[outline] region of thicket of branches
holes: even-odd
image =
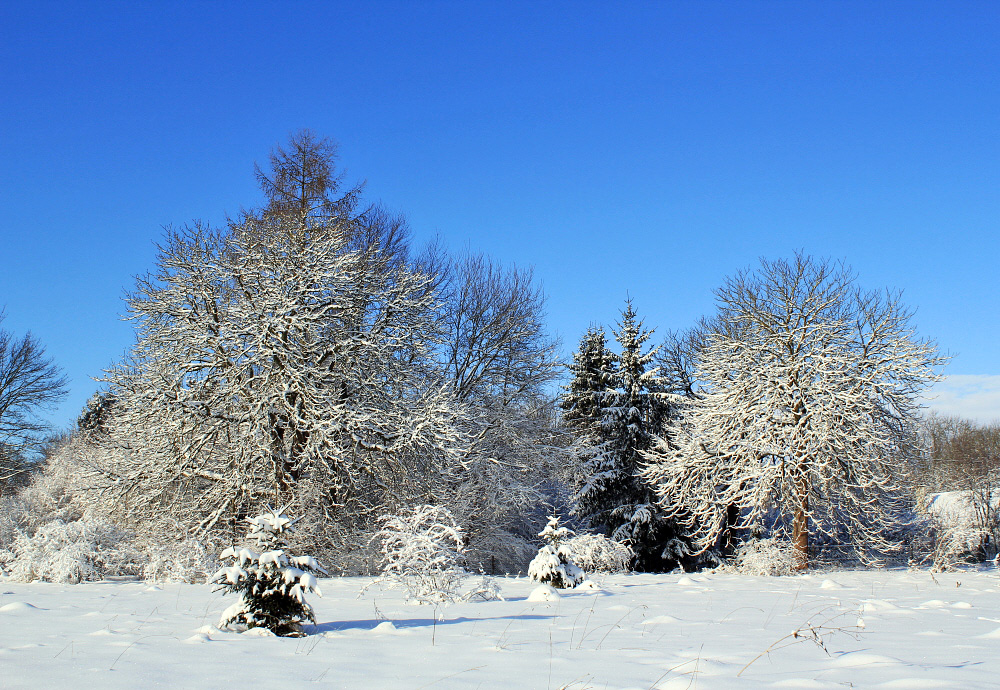
[[[43,419],[40,414],[63,398],[66,392],[66,380],[59,369],[45,353],[45,349],[30,332],[19,338],[0,327],[0,496],[26,483],[33,465],[41,457],[49,439],[50,427]],[[0,326],[6,316],[0,308]]]
[[[996,558],[1000,541],[1000,423],[981,424],[962,418],[932,414],[925,419],[920,431],[925,452],[915,471],[919,492],[919,503],[931,520],[932,551],[929,558],[936,568],[945,569],[962,563]]]

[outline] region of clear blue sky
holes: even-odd
[[[419,241],[439,234],[452,249],[472,248],[535,269],[549,296],[550,327],[570,350],[590,322],[614,323],[626,294],[658,331],[683,328],[713,309],[713,290],[727,276],[758,261],[804,251],[849,262],[865,286],[902,288],[920,331],[956,355],[947,372],[1000,390],[1000,3],[994,2],[457,2],[192,3],[5,2],[0,9],[0,301],[7,309],[6,330],[34,332],[71,378],[71,396],[51,417],[58,425],[71,421],[97,384],[90,379],[119,357],[132,340],[121,297],[135,276],[151,268],[163,225],[216,220],[260,201],[251,166],[302,126],[338,140],[348,181],[367,180],[369,197],[407,214]]]

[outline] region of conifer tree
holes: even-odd
[[[301,622],[314,622],[313,610],[303,597],[308,592],[321,596],[316,579],[317,574],[327,574],[315,559],[309,556],[292,557],[285,552],[287,534],[292,531],[292,521],[279,510],[246,519],[253,528],[248,538],[257,543],[260,553],[248,548],[228,548],[220,555],[224,559],[230,559],[233,564],[220,570],[211,578],[219,590],[241,594],[241,599],[222,613],[219,626],[237,625],[247,629],[264,628],[279,636],[297,636],[302,634]]]
[[[585,576],[582,570],[573,562],[572,555],[566,541],[572,534],[570,530],[560,526],[558,516],[550,516],[547,525],[539,535],[545,542],[529,565],[528,572],[532,580],[558,588],[573,588],[583,582]]]
[[[659,348],[645,349],[646,344],[653,332],[645,329],[628,300],[615,338],[621,349],[620,354],[611,354],[603,373],[605,387],[599,392],[600,442],[594,455],[584,463],[585,482],[576,495],[574,513],[588,522],[592,528],[605,532],[614,539],[628,544],[636,553],[634,569],[648,571],[667,571],[678,565],[689,553],[687,542],[676,524],[665,517],[652,490],[640,476],[644,463],[642,454],[652,447],[656,438],[663,435],[662,427],[675,396],[664,391],[665,383],[658,377],[658,369],[651,365]]]
[[[578,351],[573,354],[573,361],[568,367],[572,376],[570,383],[565,388],[560,404],[566,424],[579,435],[590,437],[595,440],[600,440],[602,393],[606,390],[611,368],[612,353],[607,349],[605,333],[603,327],[590,327],[582,338]]]

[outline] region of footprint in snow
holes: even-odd
[[[679,619],[669,615],[660,615],[643,620],[639,625],[652,625],[664,623],[667,624],[681,622]]]

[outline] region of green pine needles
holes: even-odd
[[[315,622],[312,608],[305,599],[305,594],[312,593],[322,596],[317,584],[316,575],[327,573],[314,558],[307,556],[290,556],[285,551],[287,534],[292,531],[293,522],[280,509],[247,519],[252,527],[247,539],[255,541],[260,549],[259,553],[249,548],[228,547],[221,555],[221,559],[231,559],[232,564],[219,570],[211,580],[218,590],[242,595],[240,600],[224,611],[220,619],[220,626],[248,630],[256,628],[265,629],[278,636],[303,636],[302,622]]]

